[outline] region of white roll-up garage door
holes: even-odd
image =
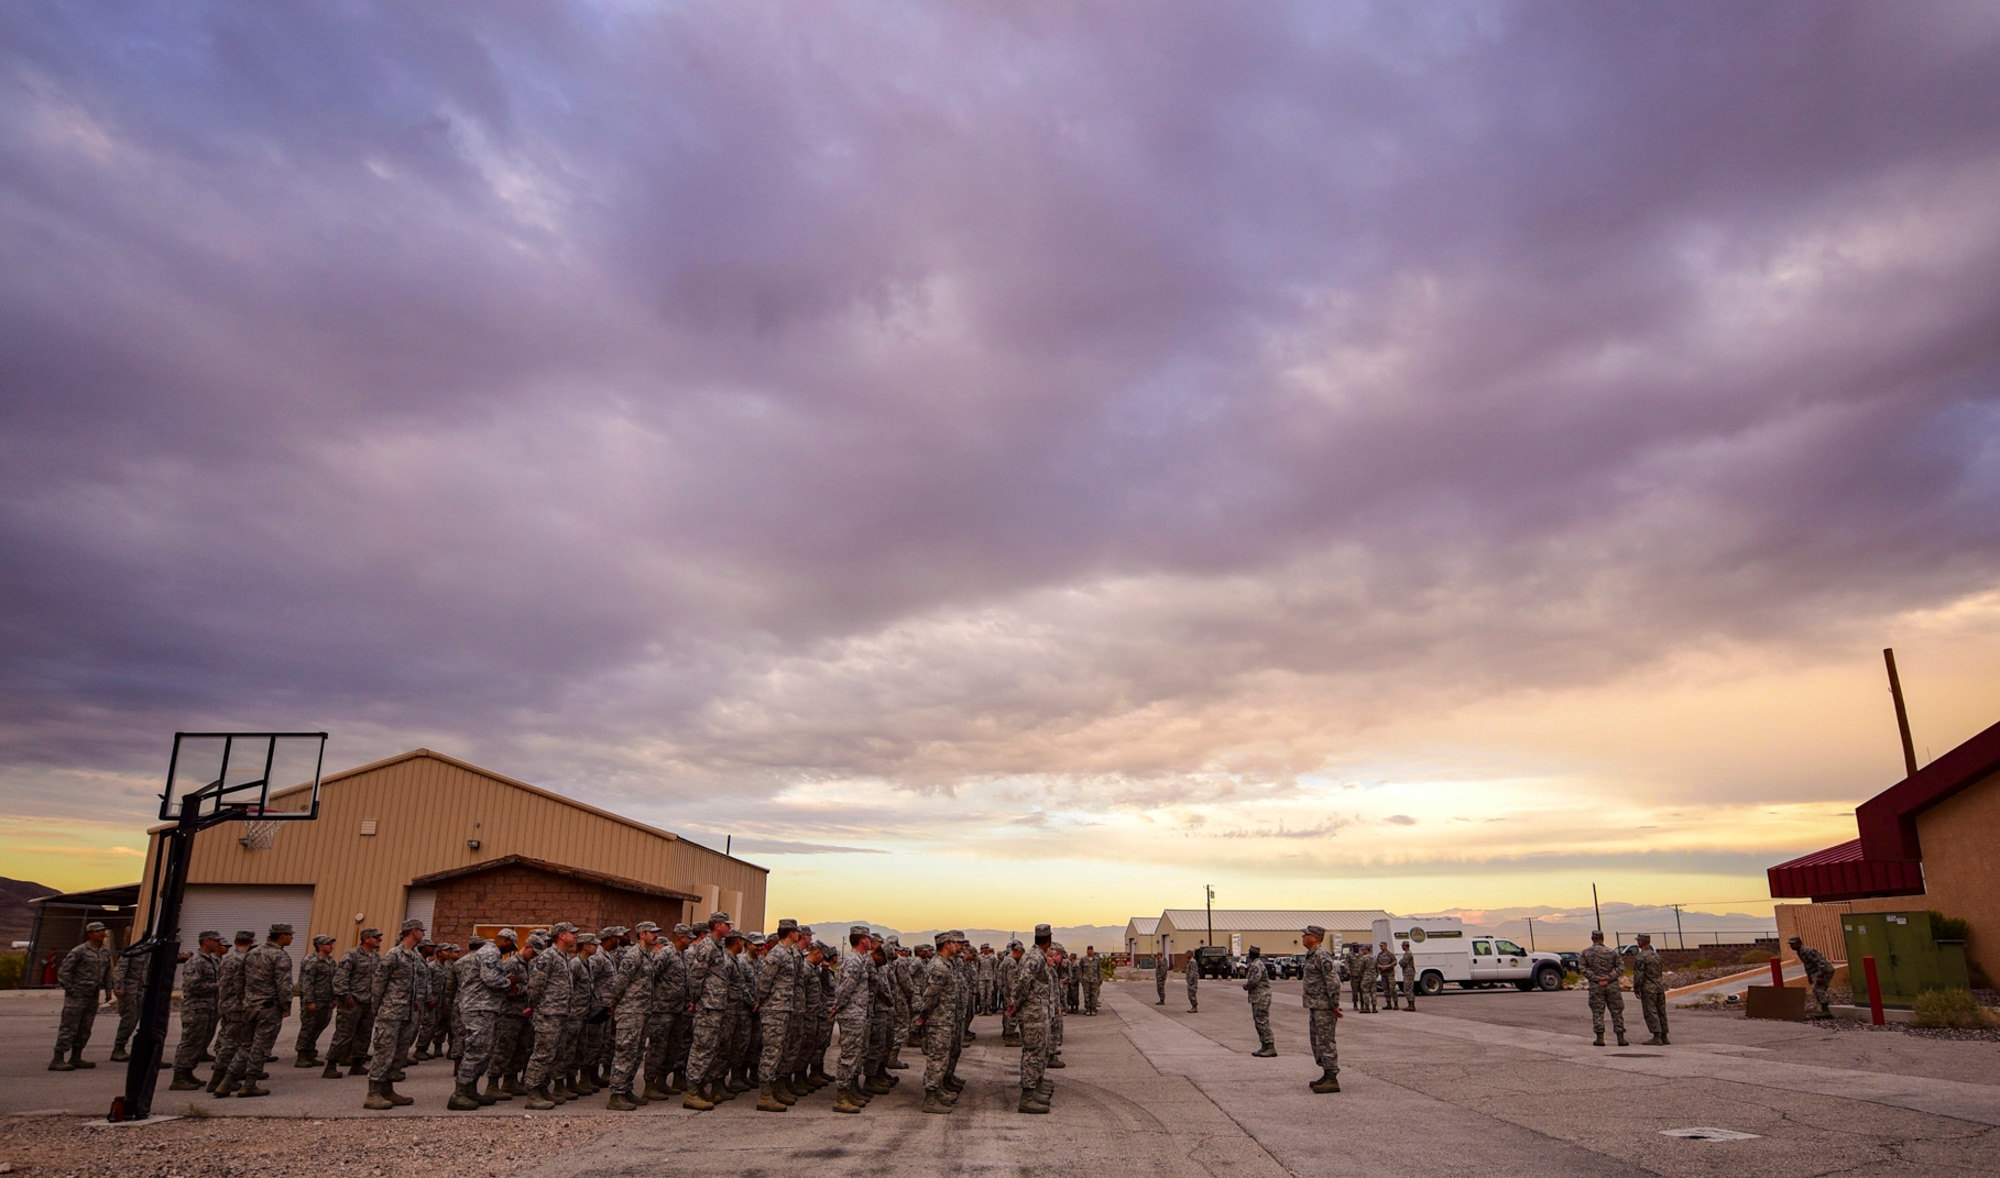
[[[284,922],[294,926],[294,940],[289,947],[295,970],[310,947],[312,930],[310,924],[314,894],[313,886],[225,885],[189,885],[185,890],[180,924],[184,945],[192,949],[194,936],[205,928],[219,931],[227,945],[238,930],[250,930],[262,944],[271,923]]]
[[[434,935],[435,931],[433,919],[437,892],[435,888],[409,888],[407,893],[405,919],[417,919],[424,923],[428,935]],[[396,934],[397,930],[385,930],[385,945]]]

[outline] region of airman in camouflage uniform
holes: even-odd
[[[334,1036],[322,1078],[338,1079],[342,1065],[349,1066],[349,1075],[365,1075],[363,1061],[373,1037],[374,1011],[372,1006],[373,974],[380,961],[381,930],[371,927],[361,930],[359,944],[343,955],[333,975],[336,1003]]]
[[[590,1025],[595,999],[593,981],[588,962],[595,956],[599,943],[597,934],[577,931],[575,947],[568,960],[572,980],[569,1013],[564,1034],[566,1050],[560,1054],[556,1066],[557,1082],[562,1094],[572,1099],[591,1094],[596,1090],[584,1071],[591,1047]]]
[[[1341,965],[1350,987],[1352,1006],[1357,1013],[1373,1013],[1372,982],[1373,977],[1372,959],[1365,955],[1358,943],[1347,946]]]
[[[220,1096],[227,1096],[236,1056],[243,1046],[247,1010],[244,998],[244,960],[255,941],[254,933],[240,929],[235,935],[233,949],[223,957],[219,970],[218,1005],[220,1024],[215,1047],[216,1060],[207,1091]]]
[[[143,1007],[143,995],[150,965],[152,949],[117,954],[113,974],[113,991],[117,1000],[119,1019],[110,1056],[110,1062],[128,1062],[130,1057],[127,1049],[131,1038],[137,1028]]]
[[[760,934],[747,934],[725,940],[725,948],[730,949],[730,1009],[724,1037],[724,1064],[718,1093],[726,1100],[759,1086],[758,1071],[762,1050],[761,1024],[755,1014],[755,990],[761,963],[777,942]]]
[[[532,1110],[550,1110],[567,1098],[561,1093],[558,1069],[570,1047],[564,1037],[567,1032],[574,980],[569,955],[575,944],[575,933],[566,923],[558,923],[553,941],[530,939],[536,952],[530,963],[528,1002],[535,1043],[526,1068],[525,1085],[529,1093],[525,1107]]]
[[[219,966],[224,949],[219,932],[208,930],[197,934],[197,951],[183,967],[181,987],[182,999],[180,1010],[181,1032],[174,1059],[171,1091],[192,1091],[203,1087],[193,1074],[203,1050],[213,1036],[218,1016]]]
[[[1302,972],[1303,988],[1303,1004],[1308,1014],[1310,1040],[1315,1060],[1322,1069],[1322,1076],[1308,1085],[1312,1091],[1321,1094],[1338,1093],[1337,1022],[1341,1016],[1339,999],[1338,966],[1331,952],[1324,944],[1326,933],[1321,926],[1309,925],[1301,930],[1301,942],[1307,952]]]
[[[430,1058],[429,1045],[436,1032],[441,1010],[435,996],[439,994],[439,966],[436,955],[437,945],[427,938],[417,944],[417,950],[425,965],[425,993],[430,996],[420,1006],[418,1012],[418,1024],[409,1063],[421,1062]]]
[[[503,1099],[490,1079],[487,1093],[478,1093],[477,1086],[481,1073],[486,1071],[494,1053],[495,1028],[515,984],[504,964],[504,952],[513,949],[517,938],[514,929],[504,928],[495,933],[495,943],[482,943],[452,965],[457,977],[453,1015],[461,1029],[460,1055],[454,1070],[454,1093],[446,1105],[452,1111],[471,1111]]]
[[[1155,955],[1155,976],[1158,999],[1156,1005],[1165,1005],[1166,980],[1171,966],[1171,956],[1163,946]]]
[[[363,1104],[364,1109],[383,1110],[412,1103],[412,1098],[396,1092],[393,1085],[398,1080],[419,1026],[421,1008],[428,995],[428,965],[417,949],[424,932],[423,922],[411,918],[402,923],[399,943],[381,956],[372,976],[370,997],[375,1020],[368,1067],[369,1093]]]
[[[284,1018],[289,1015],[294,984],[292,959],[287,948],[293,938],[292,926],[285,923],[271,924],[266,942],[245,955],[242,973],[244,1022],[243,1041],[230,1068],[230,1078],[217,1095],[227,1095],[233,1090],[239,1097],[256,1097],[270,1094],[256,1082],[265,1077],[264,1065],[272,1052]]]
[[[1398,1008],[1395,979],[1396,957],[1387,942],[1381,942],[1373,960],[1375,976],[1371,981],[1371,986],[1379,986],[1384,1009],[1393,1011]]]
[[[964,976],[954,960],[965,942],[962,934],[946,930],[935,935],[936,953],[922,977],[922,987],[915,1006],[915,1016],[925,1028],[924,1112],[949,1114],[955,1105],[958,1094],[945,1084],[951,1064],[956,1030],[962,1017],[962,1004],[968,998]]]
[[[776,942],[768,949],[760,971],[756,993],[755,1007],[763,1034],[758,1069],[760,1084],[759,1111],[783,1112],[798,1098],[785,1087],[785,1094],[792,1097],[791,1103],[778,1100],[777,1090],[789,1078],[780,1074],[788,1025],[792,1018],[792,1004],[798,988],[798,924],[787,917],[779,922]]]
[[[1034,949],[1020,951],[1013,977],[1013,987],[1008,997],[1009,1012],[1018,1020],[1022,1042],[1020,1069],[1021,1098],[1017,1111],[1034,1114],[1048,1113],[1052,1101],[1053,1083],[1046,1078],[1049,1021],[1052,1013],[1054,976],[1050,955],[1054,948],[1048,925],[1038,925],[1034,932]]]
[[[1084,1002],[1083,1013],[1087,1016],[1095,1016],[1099,1013],[1100,993],[1103,981],[1102,959],[1093,946],[1087,946],[1086,953],[1081,960],[1081,978]]]
[[[1019,968],[1019,961],[1025,949],[1017,939],[1009,943],[1001,957],[996,974],[997,996],[1001,1014],[1002,1036],[1002,1046],[1018,1047],[1022,1045],[1019,1017],[1013,1011],[1011,998],[1014,977]]]
[[[533,1033],[528,993],[533,961],[538,952],[533,936],[512,953],[503,948],[501,965],[510,985],[495,1022],[494,1043],[487,1073],[489,1082],[484,1093],[503,1102],[528,1092],[522,1082],[527,1061],[532,1052]]]
[[[1187,997],[1191,1014],[1198,1011],[1198,991],[1200,971],[1199,962],[1200,958],[1198,953],[1191,952],[1187,958],[1185,974]]]
[[[1642,1015],[1651,1035],[1646,1045],[1669,1045],[1666,1006],[1666,990],[1663,961],[1651,945],[1650,935],[1642,933],[1637,936],[1638,947],[1634,956],[1632,972],[1634,993],[1641,1007]]]
[[[594,994],[594,1008],[602,1013],[595,1038],[595,1049],[588,1063],[592,1084],[599,1089],[608,1088],[615,1050],[615,1012],[612,996],[619,957],[631,937],[625,926],[610,926],[599,931],[600,949],[590,962]]]
[[[1800,937],[1792,936],[1788,943],[1803,967],[1814,997],[1820,1008],[1820,1017],[1831,1017],[1829,990],[1836,971],[1832,963],[1816,949],[1805,945]]]
[[[612,1016],[614,1050],[610,1078],[611,1095],[606,1105],[610,1111],[634,1111],[651,1096],[634,1093],[639,1073],[647,1057],[647,1034],[654,1021],[656,954],[659,939],[659,925],[647,920],[634,925],[635,942],[621,946],[614,961],[609,999]]]
[[[1261,1047],[1254,1055],[1260,1057],[1273,1057],[1277,1055],[1270,1021],[1271,993],[1270,977],[1258,946],[1252,946],[1248,951],[1243,988],[1247,994],[1255,1028]]]
[[[312,952],[306,956],[299,968],[295,990],[300,1004],[300,1027],[295,1042],[295,1069],[322,1066],[318,1054],[318,1039],[332,1020],[336,999],[334,988],[335,961],[332,956],[333,936],[319,933],[312,938]]]
[[[1397,959],[1400,972],[1400,990],[1406,1012],[1414,1012],[1417,987],[1417,965],[1409,942],[1404,940],[1401,944],[1401,951]]]
[[[645,1067],[646,1085],[643,1095],[648,1099],[665,1099],[674,1093],[685,1092],[692,1083],[684,1072],[691,1040],[693,1005],[697,997],[689,989],[687,951],[694,942],[693,931],[688,925],[676,925],[669,937],[657,939],[651,954],[652,999],[647,1016]]]
[[[912,1011],[916,987],[916,962],[908,949],[901,946],[899,938],[891,934],[884,946],[893,1010],[888,1059],[881,1070],[890,1071],[906,1070],[910,1066],[901,1059],[901,1051],[909,1040],[914,1016]]]
[[[725,941],[731,931],[727,912],[710,912],[708,934],[692,944],[687,955],[687,976],[692,1032],[684,1107],[703,1112],[719,1103],[720,1070],[726,1066],[724,1035],[732,1001],[732,989],[735,973]]]
[[[1605,1011],[1609,1008],[1619,1047],[1627,1045],[1623,1014],[1623,1001],[1620,983],[1622,968],[1618,955],[1604,944],[1604,933],[1594,930],[1591,935],[1592,944],[1579,955],[1579,969],[1585,980],[1596,1046],[1604,1047]]]
[[[870,1054],[871,1045],[881,1040],[880,1027],[871,1034],[871,1020],[877,1005],[878,984],[871,933],[867,926],[850,927],[848,949],[842,953],[830,1004],[831,1016],[838,1028],[840,1049],[835,1071],[836,1085],[835,1112],[858,1113],[867,1102],[860,1089],[864,1059]]]
[[[101,922],[90,922],[86,927],[86,939],[70,950],[58,968],[57,983],[65,993],[58,1035],[49,1071],[65,1071],[95,1068],[95,1063],[82,1059],[82,1052],[88,1043],[100,1003],[112,993],[114,967],[107,944],[109,932]]]

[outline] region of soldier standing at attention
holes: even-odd
[[[1003,1046],[1018,1047],[1022,1045],[1020,1021],[1017,1015],[1012,1013],[1011,996],[1014,978],[1024,951],[1022,943],[1017,940],[1009,942],[996,970],[996,998],[1001,1013],[1002,1039]]]
[[[958,1005],[963,989],[962,977],[954,960],[960,946],[949,930],[934,935],[936,951],[926,969],[914,1013],[917,1021],[923,1026],[926,1066],[923,1080],[925,1095],[921,1111],[927,1113],[950,1114],[955,1107],[956,1095],[944,1086],[950,1068],[955,1028],[962,1016]]]
[[[367,1069],[369,1091],[362,1108],[372,1110],[384,1110],[413,1103],[413,1098],[397,1093],[393,1086],[400,1065],[413,1042],[420,1018],[420,1006],[426,991],[427,965],[417,949],[425,930],[422,920],[409,919],[402,923],[400,942],[380,958],[372,976],[370,998],[375,1023]]]
[[[1819,951],[1804,944],[1801,937],[1793,936],[1787,941],[1803,967],[1815,1000],[1820,1005],[1820,1013],[1817,1017],[1832,1017],[1829,1001],[1829,988],[1836,971],[1831,962]]]
[[[873,1096],[887,1093],[901,1078],[889,1076],[897,1039],[904,1029],[898,1024],[903,1008],[899,993],[901,964],[887,940],[871,936],[866,957],[871,966],[867,1043],[856,1079],[849,1093],[849,1100],[865,1107]]]
[[[187,961],[182,974],[181,1033],[175,1054],[171,1091],[198,1090],[204,1086],[193,1076],[202,1051],[213,1035],[217,1019],[218,972],[223,947],[220,933],[210,930],[197,934],[198,951]]]
[[[85,926],[86,939],[71,949],[58,968],[57,983],[65,993],[58,1035],[49,1071],[65,1071],[94,1068],[96,1063],[83,1060],[81,1054],[90,1037],[100,1002],[110,997],[113,987],[113,963],[106,943],[109,934],[105,924],[93,921]]]
[[[425,937],[416,947],[425,967],[425,992],[428,997],[419,1007],[419,1021],[417,1033],[413,1041],[412,1061],[419,1062],[430,1058],[428,1047],[435,1030],[438,1013],[434,996],[438,994],[438,988],[435,984],[437,965],[435,943]]]
[[[596,1015],[594,983],[589,962],[596,957],[600,941],[596,933],[577,931],[575,952],[569,958],[572,981],[570,1011],[565,1035],[569,1050],[557,1062],[558,1081],[567,1097],[573,1100],[596,1092],[586,1069],[594,1044],[595,1028],[590,1020]]]
[[[1259,947],[1253,945],[1248,951],[1243,988],[1247,993],[1255,1030],[1260,1042],[1260,1049],[1252,1054],[1258,1057],[1273,1057],[1277,1055],[1270,1020],[1271,993],[1270,978]]]
[[[322,1078],[338,1079],[342,1065],[349,1066],[349,1076],[366,1074],[362,1059],[372,1038],[374,1014],[371,1002],[373,974],[380,960],[379,952],[382,936],[380,929],[369,927],[361,930],[359,944],[343,956],[334,974],[334,993],[336,998],[335,1031]]]
[[[256,1081],[267,1077],[264,1066],[273,1049],[284,1018],[290,1013],[294,981],[291,957],[287,947],[294,937],[291,924],[277,923],[270,926],[266,942],[245,955],[242,973],[244,1021],[241,1045],[232,1064],[229,1081],[217,1095],[227,1095],[233,1088],[236,1095],[247,1098],[268,1095],[269,1091],[260,1087]]]
[[[1377,953],[1373,959],[1375,978],[1371,981],[1371,985],[1379,983],[1386,1009],[1392,1011],[1397,1009],[1395,978],[1396,958],[1387,942],[1381,942]]]
[[[1094,1016],[1098,1014],[1101,987],[1103,982],[1102,959],[1092,946],[1087,946],[1086,953],[1082,959],[1082,978],[1085,1002],[1083,1013],[1087,1016]]]
[[[831,1016],[838,1028],[840,1049],[835,1074],[837,1087],[834,1111],[842,1113],[859,1113],[866,1102],[859,1090],[863,1058],[870,1043],[870,1019],[875,1005],[876,983],[870,929],[859,924],[849,929],[849,949],[842,953],[830,1004]]]
[[[245,1018],[243,964],[249,950],[255,943],[254,933],[240,929],[235,935],[233,949],[223,957],[219,970],[218,999],[220,1026],[215,1049],[216,1060],[207,1091],[218,1096],[226,1096],[236,1055],[242,1045]]]
[[[300,1002],[301,1025],[295,1043],[295,1069],[321,1066],[317,1046],[319,1038],[332,1019],[335,1002],[334,979],[336,964],[331,956],[335,938],[327,934],[317,934],[312,939],[312,951],[301,964],[298,974],[296,992]]]
[[[1651,945],[1650,934],[1640,933],[1637,937],[1638,947],[1633,960],[1633,989],[1641,1007],[1642,1015],[1651,1035],[1645,1045],[1668,1045],[1668,1032],[1666,1012],[1666,991],[1663,961]]]
[[[527,1000],[533,958],[536,954],[533,938],[514,949],[517,938],[513,929],[504,929],[496,935],[496,944],[502,952],[502,968],[509,981],[508,993],[495,1024],[495,1037],[492,1057],[489,1064],[487,1094],[502,1102],[527,1093],[522,1081],[527,1058],[532,1049],[531,1009]]]
[[[687,956],[688,1013],[692,1019],[692,1035],[683,1107],[700,1111],[712,1109],[721,1098],[712,1094],[717,1069],[728,1066],[722,1052],[725,1023],[729,1014],[734,967],[724,943],[731,933],[728,913],[717,911],[709,913],[708,934],[692,944]]]
[[[1627,1046],[1623,1014],[1623,1003],[1620,981],[1622,970],[1618,955],[1604,944],[1604,934],[1599,930],[1593,930],[1591,937],[1592,944],[1580,954],[1579,969],[1585,980],[1596,1046],[1604,1047],[1605,1013],[1609,1007],[1618,1046]]]
[[[607,999],[612,1013],[613,1055],[609,1078],[611,1093],[606,1106],[609,1111],[634,1111],[651,1098],[647,1093],[634,1093],[638,1075],[647,1057],[647,1036],[654,1023],[654,984],[659,928],[655,922],[643,921],[634,926],[635,943],[621,946],[613,963],[611,988]]]
[[[646,1080],[641,1096],[646,1100],[662,1100],[687,1089],[687,1078],[683,1073],[685,1057],[676,1059],[676,1051],[684,1051],[688,1038],[690,997],[686,948],[693,940],[690,926],[676,925],[668,937],[655,936],[648,944],[648,964],[651,970],[650,1003],[646,1017],[644,1069]]]
[[[1400,987],[1405,1011],[1414,1013],[1417,984],[1417,965],[1409,941],[1402,941],[1398,962],[1400,973]]]
[[[1171,966],[1171,956],[1163,945],[1155,955],[1155,974],[1157,997],[1156,1005],[1165,1005],[1166,980]]]
[[[110,1062],[129,1062],[128,1044],[137,1027],[142,1007],[142,998],[150,964],[152,950],[147,948],[117,955],[113,973],[113,991],[117,1000],[119,1019],[110,1056]]]
[[[540,1111],[554,1108],[559,1102],[551,1085],[558,1080],[556,1070],[566,1045],[562,1042],[567,1025],[574,979],[566,952],[574,946],[574,934],[559,922],[553,943],[535,934],[529,944],[534,951],[530,961],[527,1006],[535,1042],[526,1069],[524,1085],[528,1092],[525,1108]]]
[[[454,1091],[446,1106],[451,1111],[471,1111],[497,1102],[500,1097],[491,1089],[483,1095],[477,1091],[478,1080],[493,1056],[495,1025],[513,984],[504,966],[501,946],[480,941],[474,951],[452,964],[457,979],[454,1008],[450,1014],[459,1030],[461,1051],[454,1069]],[[512,950],[515,930],[503,929],[496,933],[496,940]]]
[[[1324,945],[1325,930],[1321,926],[1309,925],[1301,931],[1301,941],[1307,952],[1303,970],[1303,1003],[1308,1014],[1310,1039],[1315,1060],[1322,1069],[1322,1076],[1308,1086],[1314,1093],[1339,1093],[1336,1034],[1337,1022],[1340,1017],[1338,967],[1330,951]]]
[[[1366,999],[1366,979],[1372,978],[1372,963],[1365,960],[1359,944],[1349,944],[1346,948],[1341,968],[1349,983],[1352,1006],[1357,1013],[1370,1013],[1370,1004]]]
[[[1051,949],[1052,935],[1048,925],[1038,925],[1034,932],[1035,948],[1019,957],[1013,979],[1013,988],[1008,998],[1008,1013],[1017,1020],[1023,1043],[1020,1068],[1021,1099],[1017,1112],[1046,1115],[1051,1105],[1053,1084],[1045,1076],[1053,975],[1048,955]]]
[[[1188,954],[1186,965],[1186,987],[1190,1013],[1198,1012],[1198,989],[1200,969],[1200,955],[1198,950]]]
[[[790,1104],[778,1100],[775,1085],[784,1083],[786,1078],[780,1074],[781,1063],[786,1052],[786,1035],[797,987],[798,927],[796,920],[786,917],[779,921],[776,943],[768,950],[759,975],[754,1007],[764,1037],[757,1070],[760,1081],[758,1111],[786,1112]]]

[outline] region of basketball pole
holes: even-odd
[[[156,895],[146,937],[140,944],[152,944],[140,1024],[136,1032],[125,1084],[124,1116],[126,1120],[146,1120],[150,1115],[170,1019],[173,983],[178,966],[180,909],[192,857],[198,818],[184,813],[172,828],[163,834],[164,880]]]

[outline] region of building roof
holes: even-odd
[[[2000,723],[1995,723],[1857,808],[1856,821],[1863,850],[1868,860],[1922,860],[1916,822],[1918,815],[2000,770]]]
[[[1128,921],[1128,927],[1136,934],[1142,936],[1155,936],[1160,917],[1151,917],[1133,916]]]
[[[506,868],[519,866],[607,887],[677,901],[700,901],[702,897],[644,882],[553,862],[519,855],[507,855],[474,864],[429,874],[412,880],[411,886],[428,887],[450,880]]]
[[[1866,858],[1863,841],[1859,838],[1768,868],[1769,893],[1775,898],[1808,898],[1817,901],[1856,899],[1864,897],[1921,894],[1926,891],[1920,862],[1906,860],[1883,860]]]
[[[35,905],[52,905],[60,907],[107,908],[131,907],[137,905],[140,883],[134,883],[71,893],[44,896],[28,903]]]
[[[1213,927],[1236,931],[1297,931],[1309,923],[1331,929],[1353,930],[1371,928],[1375,920],[1390,919],[1390,914],[1383,910],[1256,910],[1215,909],[1213,913]],[[1209,926],[1209,912],[1205,909],[1167,909],[1162,913],[1161,922],[1179,930],[1201,929]]]

